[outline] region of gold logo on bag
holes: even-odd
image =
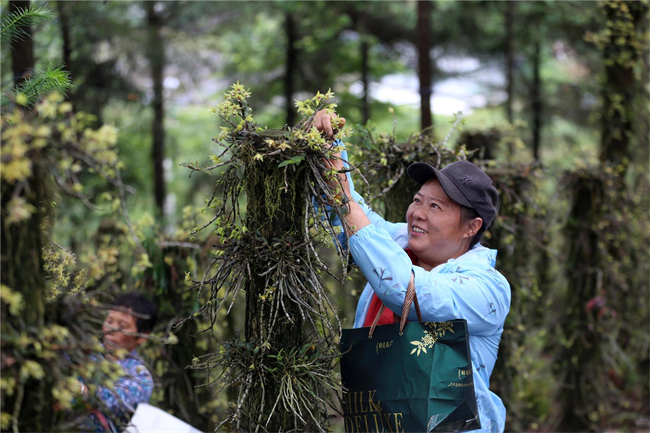
[[[390,341],[384,342],[380,342],[376,344],[376,352],[378,355],[379,349],[384,349],[389,348],[392,346],[393,342],[392,340]]]
[[[448,385],[448,387],[468,387],[473,386],[473,381],[468,383],[463,383],[453,382]]]
[[[427,350],[433,347],[437,340],[445,335],[447,331],[454,333],[453,328],[453,323],[449,322],[427,322],[423,324],[430,329],[429,331],[425,330],[423,338],[419,341],[411,341],[410,344],[417,346],[410,352],[410,356],[416,352],[416,356],[419,356],[421,352],[428,353]]]

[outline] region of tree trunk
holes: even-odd
[[[166,192],[163,163],[164,159],[164,140],[165,142],[164,119],[163,74],[165,63],[165,55],[164,42],[161,35],[162,19],[156,12],[155,7],[158,2],[145,2],[145,6],[147,13],[147,18],[149,41],[148,54],[151,70],[154,96],[153,103],[154,117],[152,127],[152,158],[154,169],[154,189],[155,203],[160,216],[164,216],[164,208]]]
[[[543,114],[543,108],[541,86],[541,78],[540,74],[541,70],[541,42],[540,38],[536,38],[534,45],[533,58],[533,83],[530,91],[531,97],[531,105],[533,121],[533,135],[532,139],[533,149],[533,156],[535,160],[540,160],[539,151],[541,140],[541,131],[543,126],[543,122],[542,118]]]
[[[68,11],[69,5],[63,1],[57,1],[56,5],[59,15],[60,27],[63,45],[62,47],[63,61],[63,68],[69,72],[72,72],[71,47],[71,42],[69,18]]]
[[[8,224],[5,217],[2,223],[2,268],[1,279],[2,283],[11,289],[20,292],[24,299],[25,305],[29,306],[20,314],[26,323],[33,326],[42,326],[44,317],[44,307],[45,293],[43,267],[41,252],[42,247],[40,227],[41,221],[40,214],[37,210],[30,218],[18,223]],[[43,194],[38,162],[40,156],[35,154],[32,160],[33,168],[33,174],[28,182],[26,191],[20,194],[28,203],[38,209],[43,206],[42,199]],[[2,198],[3,210],[16,191],[16,186],[2,182]]]
[[[59,0],[56,5],[59,15],[60,28],[62,37],[62,46],[63,68],[70,73],[70,77],[72,80],[72,68],[71,51],[72,53],[69,18],[68,12],[70,5],[63,1]],[[72,100],[71,92],[66,94],[66,99]]]
[[[12,289],[22,293],[26,304],[31,306],[22,313],[26,323],[36,326],[43,324],[45,292],[41,250],[40,215],[37,211],[32,217],[17,224],[7,224],[4,218],[2,224],[2,270],[0,274],[2,283]],[[38,164],[40,160],[40,154],[36,153],[32,162],[32,175],[24,192],[16,194],[16,186],[6,183],[2,183],[2,201],[3,207],[16,195],[23,196],[28,203],[38,210],[42,204],[42,186]],[[11,46],[12,64],[16,85],[23,80],[21,76],[24,71],[33,71],[34,61],[31,28],[24,28],[28,34],[21,40],[13,41]],[[28,8],[30,1],[11,1],[9,7],[11,11]]]
[[[616,3],[605,5],[607,20],[615,25],[607,26],[612,30],[612,34],[604,48],[605,72],[605,83],[603,89],[603,105],[601,149],[600,158],[602,162],[617,165],[621,163],[630,156],[629,151],[630,143],[634,136],[635,128],[634,122],[635,100],[640,87],[634,71],[634,65],[639,61],[641,49],[636,50],[633,45],[636,34],[647,13],[647,8],[642,2],[620,2],[628,6],[631,15],[622,17]],[[620,54],[622,50],[629,53],[629,58]],[[633,30],[629,31],[629,25]]]
[[[650,48],[648,44],[643,44],[643,53],[641,57],[643,68],[641,84],[641,90],[643,97],[642,105],[640,104],[644,111],[638,110],[642,112],[639,117],[641,120],[641,127],[639,128],[641,132],[638,136],[641,143],[646,139],[646,143],[650,136],[650,118],[645,110],[650,102],[650,90],[647,85],[643,85],[643,83],[650,83],[650,67],[649,63],[650,55]],[[641,34],[647,35],[650,30],[650,14],[645,13],[645,18],[640,21]],[[648,146],[642,146],[645,151],[643,161],[646,161],[646,167],[649,160],[648,155]]]
[[[21,330],[31,336],[38,330],[42,330],[45,322],[45,303],[46,295],[45,278],[41,253],[42,249],[41,224],[42,219],[40,210],[44,205],[44,187],[41,173],[46,169],[40,161],[40,150],[31,155],[33,175],[26,181],[25,189],[22,193],[17,190],[16,186],[3,182],[1,186],[2,204],[3,210],[10,199],[15,196],[21,197],[37,210],[30,218],[14,224],[8,223],[6,218],[2,218],[1,255],[1,266],[0,281],[2,285],[22,295],[23,303],[26,307],[17,318],[3,312],[3,326],[9,326],[17,331]],[[51,429],[53,418],[53,403],[50,376],[39,380],[30,379],[24,383],[22,391],[5,398],[3,404],[3,411],[18,416],[15,422],[21,431],[47,431]],[[3,353],[3,363],[6,356],[12,357],[10,353]]]
[[[514,89],[514,19],[515,1],[505,1],[506,12],[505,16],[506,26],[506,89],[507,94],[506,107],[506,113],[508,122],[512,124],[514,120],[513,111]],[[510,154],[514,153],[511,144]]]
[[[636,89],[635,83],[634,70],[620,65],[605,66],[606,85],[603,91],[603,110],[605,114],[603,117],[601,143],[601,153],[600,158],[602,162],[609,162],[613,164],[618,164],[627,156],[630,142],[630,133],[633,129],[632,119],[633,93]],[[617,99],[624,94],[622,100]],[[622,106],[619,110],[618,106]]]
[[[363,39],[361,43],[361,72],[363,88],[362,103],[362,122],[364,125],[367,124],[370,118],[369,95],[369,83],[368,72],[369,74],[368,57],[369,45],[367,40]]]
[[[247,182],[246,194],[248,198],[246,224],[250,228],[257,227],[256,231],[271,245],[279,239],[288,243],[292,238],[294,246],[304,243],[304,229],[302,225],[304,218],[304,191],[299,191],[305,184],[305,170],[299,170],[292,178],[287,191],[280,187],[284,184],[284,173],[277,169],[277,162],[270,160],[256,164],[247,170],[255,171],[259,182]],[[259,345],[268,338],[273,352],[277,353],[282,349],[287,353],[289,349],[301,347],[306,341],[302,330],[303,322],[299,309],[294,302],[285,302],[287,316],[282,309],[279,314],[282,318],[275,321],[275,325],[271,330],[271,302],[262,302],[260,298],[268,288],[266,277],[259,276],[277,263],[264,260],[255,260],[250,262],[251,278],[247,281],[246,294],[245,341]],[[255,387],[245,405],[245,412],[254,418],[262,412],[261,420],[266,420],[280,392],[280,384],[273,380],[269,374],[265,372],[264,388],[264,400],[262,396],[261,387]],[[275,413],[266,429],[270,431],[288,431],[296,428],[296,419],[294,414],[278,406]],[[271,215],[267,203],[271,200],[280,195],[279,208]],[[247,426],[242,426],[243,430],[254,431],[258,423],[254,422]],[[298,423],[298,431],[305,431],[305,426]],[[270,188],[269,185],[278,185],[278,188]]]
[[[608,313],[624,311],[631,319],[643,315],[634,309],[643,304],[644,293],[632,291],[643,285],[636,283],[634,274],[641,260],[629,259],[634,265],[627,270],[624,258],[636,257],[635,244],[630,240],[634,236],[640,236],[641,231],[632,231],[630,222],[620,218],[614,210],[621,210],[634,219],[632,211],[623,210],[633,202],[625,181],[626,160],[633,158],[631,145],[635,132],[635,107],[642,83],[637,82],[634,70],[640,61],[644,37],[639,34],[639,26],[646,17],[647,5],[641,2],[618,2],[605,2],[604,30],[608,35],[608,43],[602,48],[605,71],[603,90],[602,145],[600,158],[605,168],[575,173],[575,180],[571,183],[574,197],[567,225],[567,236],[570,252],[566,270],[568,282],[565,318],[557,327],[565,332],[564,340],[570,342],[560,356],[562,374],[566,376],[561,403],[565,416],[558,428],[562,431],[574,431],[601,430],[605,425],[607,412],[620,412],[619,404],[622,393],[635,396],[632,384],[621,378],[611,369],[618,355],[611,361],[606,354],[617,353],[609,347],[610,339],[617,342],[618,351],[626,354],[632,337],[626,334],[630,328],[637,329],[633,322],[626,327],[605,325]],[[593,378],[609,378],[611,385],[620,380],[620,385],[606,386]],[[608,169],[610,164],[619,169],[613,173]],[[612,401],[603,401],[602,395],[607,396]],[[647,147],[647,138],[641,145]],[[647,103],[640,109],[647,110]],[[626,323],[634,319],[620,321]]]
[[[11,52],[13,79],[15,86],[19,85],[33,73],[35,62],[34,57],[32,33],[31,24],[22,28],[28,36],[12,42]],[[30,0],[10,0],[8,11],[10,13],[30,8]]]
[[[593,379],[597,375],[606,376],[603,366],[603,338],[593,326],[593,312],[588,311],[587,303],[602,294],[598,281],[603,279],[601,264],[606,261],[602,254],[603,248],[599,246],[600,232],[597,228],[599,223],[603,218],[603,207],[606,187],[601,177],[590,173],[584,173],[573,183],[573,198],[566,233],[570,250],[566,266],[568,285],[564,302],[563,322],[557,328],[563,330],[566,340],[573,343],[564,347],[559,357],[559,363],[565,376],[560,406],[564,411],[564,417],[558,428],[561,431],[593,431],[593,423],[589,421],[588,415],[596,406],[594,400],[598,398]]]
[[[361,79],[363,87],[362,104],[362,124],[367,124],[370,118],[369,97],[369,45],[365,30],[365,20],[362,16],[359,26],[359,34],[361,41],[360,47],[361,67]]]
[[[11,198],[20,197],[37,210],[30,218],[13,224],[8,223],[6,218],[2,219],[2,234],[0,242],[1,265],[0,282],[5,286],[21,294],[26,308],[21,313],[19,318],[13,318],[3,311],[3,318],[16,330],[23,329],[26,334],[43,328],[45,321],[45,308],[46,290],[42,256],[41,215],[44,199],[44,185],[41,175],[47,169],[42,166],[40,150],[33,150],[30,156],[32,167],[32,176],[20,187],[4,182],[0,185],[3,210]],[[47,377],[40,380],[29,379],[18,387],[18,391],[3,399],[2,409],[16,417],[13,421],[15,428],[24,431],[49,431],[53,423],[53,400],[51,391],[52,383],[51,378]],[[12,42],[11,51],[14,82],[18,86],[34,69],[34,60],[31,28],[25,27],[27,34],[23,39]],[[29,1],[10,1],[8,10],[13,12],[30,7]],[[17,189],[24,188],[23,192]],[[5,356],[3,352],[3,365]]]
[[[508,418],[506,430],[511,431],[526,431],[530,425],[521,422],[523,418],[528,420],[539,418],[535,407],[528,406],[529,400],[526,391],[537,386],[539,380],[521,361],[520,350],[530,350],[528,338],[533,329],[539,329],[546,313],[541,297],[535,297],[535,288],[537,281],[537,268],[531,264],[538,262],[545,253],[530,241],[530,237],[543,238],[543,231],[533,198],[535,188],[534,179],[536,175],[520,175],[531,167],[519,166],[506,173],[496,169],[496,173],[487,173],[492,177],[493,183],[499,192],[499,217],[489,228],[490,235],[489,246],[497,251],[500,258],[498,265],[499,272],[505,276],[511,287],[511,309],[506,321],[498,352],[498,358],[491,377],[491,390],[497,393],[513,416]],[[521,386],[520,376],[527,373],[532,373],[527,386]]]
[[[295,45],[297,39],[295,22],[291,14],[287,12],[285,18],[286,52],[286,66],[284,80],[284,87],[286,103],[286,125],[293,126],[295,119],[295,113],[293,97],[294,89],[294,74],[297,64],[297,52]]]
[[[420,88],[421,110],[421,126],[422,130],[429,128],[433,125],[431,109],[431,97],[432,93],[431,74],[430,38],[431,28],[430,16],[431,12],[431,2],[427,0],[418,1],[417,41],[418,53],[418,65]]]

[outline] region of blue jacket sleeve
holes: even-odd
[[[392,223],[387,221],[378,214],[373,211],[360,194],[357,193],[355,189],[352,173],[345,173],[349,181],[352,199],[359,204],[365,214],[373,225],[387,231],[395,242],[402,246],[402,248],[406,248],[408,239],[407,238],[406,223]],[[349,164],[347,163],[348,157],[347,150],[343,150],[341,154],[345,167],[348,168]],[[347,245],[347,240],[345,234],[339,235],[339,239],[343,245]],[[341,222],[337,215],[333,222],[334,226],[340,226]],[[341,141],[339,145],[343,144]]]
[[[423,321],[443,321],[455,319],[467,319],[469,334],[487,336],[500,332],[508,312],[510,303],[510,288],[505,278],[494,269],[489,262],[478,255],[475,260],[470,259],[461,261],[456,265],[452,265],[453,271],[444,273],[435,271],[427,271],[420,267],[413,265],[409,257],[384,229],[370,225],[363,228],[350,238],[349,242],[352,255],[381,301],[390,309],[400,315],[411,272],[413,272],[416,291],[422,315]],[[413,306],[409,315],[409,320],[417,321],[417,315]]]

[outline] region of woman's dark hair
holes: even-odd
[[[113,306],[128,309],[143,317],[135,317],[137,330],[140,333],[150,333],[153,329],[157,319],[157,307],[148,297],[141,293],[131,292],[133,293],[125,293],[118,296],[113,303]]]
[[[461,216],[460,220],[461,228],[463,229],[473,220],[480,217],[476,210],[472,208],[466,207],[461,205]],[[482,235],[486,230],[487,228],[484,220],[481,228],[477,232],[470,240],[468,249],[473,248],[481,239]]]

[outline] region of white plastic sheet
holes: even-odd
[[[199,430],[164,411],[158,408],[145,403],[139,403],[129,425],[125,430],[126,433],[170,432],[181,433],[201,433]]]

